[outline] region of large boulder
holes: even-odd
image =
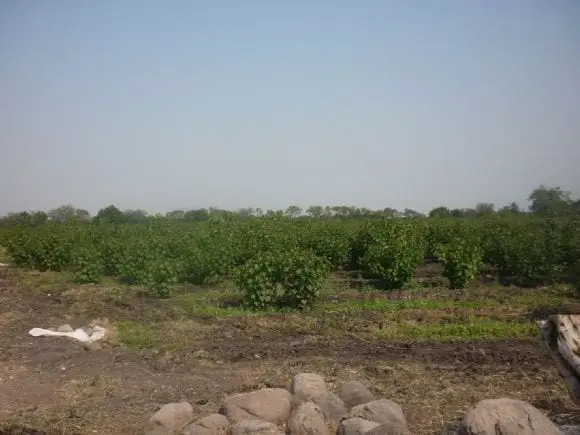
[[[267,388],[249,393],[233,394],[225,399],[220,409],[220,413],[226,416],[230,422],[235,423],[246,420],[263,420],[278,425],[285,423],[290,416],[291,408],[291,395],[286,389],[276,388]]]
[[[342,421],[339,426],[337,432],[338,435],[363,435],[365,434],[379,425],[379,423],[374,422],[363,419],[359,417],[352,417],[354,418],[349,418]]]
[[[223,414],[212,414],[198,420],[195,422],[187,426],[181,433],[181,435],[207,435],[226,434],[229,427],[229,421]]]
[[[486,399],[479,402],[466,413],[461,423],[459,435],[494,435],[498,434],[505,435],[562,435],[562,431],[541,412],[528,403],[520,400],[505,398],[498,399]]]
[[[351,407],[364,404],[372,401],[376,399],[369,389],[362,383],[358,381],[347,381],[341,385],[338,391],[338,396],[342,399],[346,406]]]
[[[396,433],[409,433],[408,424],[403,411],[400,405],[388,399],[378,399],[352,408],[348,415],[348,418],[357,417],[389,427]]]
[[[182,428],[193,419],[193,408],[188,402],[181,402],[179,403],[172,403],[162,406],[148,421],[144,431],[145,435],[166,435],[173,434]]]
[[[301,373],[294,376],[292,379],[289,391],[293,397],[293,400],[298,404],[305,402],[313,398],[324,394],[327,390],[326,382],[321,375],[314,373]]]
[[[285,435],[285,433],[274,424],[270,422],[262,420],[244,420],[234,424],[231,428],[230,435]]]
[[[321,410],[327,422],[338,424],[347,412],[346,406],[340,397],[334,393],[327,390],[327,386],[325,380],[321,375],[314,373],[301,373],[294,376],[289,389],[292,396],[292,403],[293,407],[297,407],[306,402],[310,401],[317,405]]]
[[[330,431],[326,423],[324,415],[322,411],[317,405],[312,402],[305,402],[293,411],[288,424],[289,433],[292,435],[330,435]]]

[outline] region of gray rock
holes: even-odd
[[[326,383],[324,379],[321,375],[314,373],[301,373],[293,377],[290,388],[290,392],[292,395],[292,404],[293,408],[297,408],[304,403],[310,401],[319,406],[323,413],[326,420],[338,424],[347,412],[346,406],[340,397],[333,393],[328,391]]]
[[[288,420],[291,410],[291,395],[286,389],[276,388],[266,388],[254,392],[231,395],[225,399],[220,409],[220,413],[226,416],[230,422],[236,423],[245,420],[264,420],[279,425],[284,423]]]
[[[385,399],[379,399],[353,408],[348,415],[350,417],[359,417],[366,420],[375,422],[381,425],[390,425],[393,429],[405,434],[409,431],[407,421],[401,406],[391,400]]]
[[[562,431],[541,412],[528,403],[520,400],[505,398],[498,399],[488,399],[480,401],[467,412],[462,420],[459,432],[460,435],[494,435],[498,434],[507,435],[562,435]]]
[[[231,428],[230,434],[233,435],[285,435],[285,433],[274,424],[270,422],[261,420],[245,420],[237,422]]]
[[[319,396],[326,392],[327,388],[325,380],[321,375],[314,373],[301,373],[294,376],[292,379],[289,391],[293,397],[293,401],[297,404],[300,404],[309,400],[314,397]]]
[[[366,435],[411,435],[408,427],[400,425],[399,423],[390,423],[388,424],[383,424],[374,428],[369,431],[364,434]]]
[[[560,429],[564,435],[580,435],[580,426],[578,425],[562,425],[561,424]]]
[[[187,426],[181,433],[181,435],[209,435],[226,434],[229,427],[229,421],[224,415],[218,414],[211,414]]]
[[[63,324],[57,328],[57,332],[74,332],[73,328],[68,324]]]
[[[84,342],[83,344],[83,348],[88,351],[97,351],[102,349],[102,345],[97,342]]]
[[[228,431],[215,431],[211,429],[201,426],[195,423],[192,423],[187,426],[183,430],[178,433],[181,435],[209,435],[220,434],[224,434]]]
[[[354,417],[342,421],[339,426],[337,432],[338,435],[362,435],[380,425],[378,423],[370,421],[358,417]]]
[[[314,403],[321,409],[326,420],[333,423],[338,424],[348,413],[347,409],[343,401],[334,393],[326,391],[319,395],[311,398],[310,400]]]
[[[185,426],[193,417],[193,408],[188,402],[181,402],[177,403],[166,404],[149,419],[145,428],[145,435],[168,435],[173,434]]]
[[[305,402],[293,411],[288,424],[288,428],[291,435],[330,435],[330,431],[326,423],[324,415],[322,411],[317,405],[312,402]]]
[[[358,381],[350,381],[343,383],[338,391],[338,396],[342,399],[346,406],[351,407],[367,403],[376,399],[369,389],[362,383]]]

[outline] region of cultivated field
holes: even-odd
[[[546,351],[541,346],[534,320],[575,302],[580,235],[578,218],[546,219],[519,216],[478,219],[296,220],[271,218],[231,221],[216,219],[200,224],[173,223],[161,220],[145,225],[106,226],[49,224],[34,228],[13,228],[0,234],[7,266],[0,269],[0,433],[137,434],[147,416],[165,403],[187,399],[200,417],[216,410],[225,394],[286,385],[293,374],[306,371],[322,373],[330,383],[352,379],[365,380],[379,397],[387,397],[402,405],[414,434],[436,434],[456,424],[469,405],[483,398],[511,397],[526,400],[560,423],[572,423],[578,415]],[[63,338],[29,337],[28,332],[32,327],[86,326],[91,323],[103,325],[109,331],[100,349],[89,349]]]

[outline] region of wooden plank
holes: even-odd
[[[580,314],[559,314],[550,316],[548,320],[538,321],[537,323],[540,329],[544,344],[548,350],[554,361],[560,375],[564,380],[571,399],[580,406]]]

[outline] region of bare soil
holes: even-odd
[[[193,337],[190,348],[169,352],[128,348],[111,342],[104,344],[102,350],[86,351],[81,344],[60,338],[35,338],[28,335],[28,329],[69,323],[74,327],[85,326],[92,319],[66,315],[70,307],[57,297],[39,297],[19,284],[13,269],[2,267],[0,275],[0,434],[139,434],[145,419],[165,403],[186,400],[192,404],[198,417],[217,411],[223,395],[265,387],[287,387],[292,375],[305,370],[322,373],[332,386],[349,379],[359,379],[367,382],[378,396],[390,398],[403,406],[414,434],[438,434],[446,428],[454,427],[470,404],[485,398],[509,397],[522,399],[545,411],[555,422],[570,424],[580,422],[580,412],[571,402],[549,356],[538,340],[501,340],[461,343],[409,343],[368,340],[353,334],[338,336],[269,328],[244,328],[239,318],[205,319],[197,320],[220,333]],[[127,306],[129,315],[135,307]]]

